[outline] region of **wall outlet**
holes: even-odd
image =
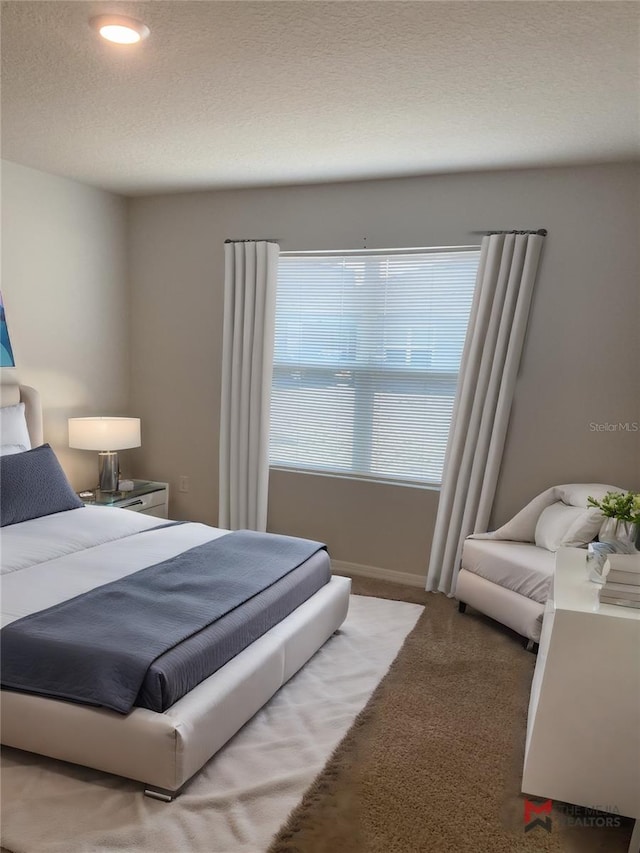
[[[179,478],[179,492],[184,493],[189,493],[189,477],[185,475],[181,475]]]

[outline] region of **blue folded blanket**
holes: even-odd
[[[264,590],[292,571],[325,546],[318,542],[273,534],[237,531],[186,551],[174,557],[52,607],[15,621],[0,631],[1,687],[108,708],[123,713],[131,711],[150,664],[159,656]]]

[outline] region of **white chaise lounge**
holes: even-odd
[[[607,491],[621,491],[618,487],[599,484],[569,484],[552,487],[536,497],[510,521],[494,532],[473,535],[465,539],[455,593],[462,613],[468,605],[514,630],[526,639],[528,648],[533,649],[539,641],[543,614],[555,566],[555,552],[562,546],[584,547],[597,536],[604,517],[599,510],[587,507],[588,495],[600,500]]]

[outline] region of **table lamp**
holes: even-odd
[[[119,468],[118,451],[141,446],[140,418],[112,417],[86,417],[84,418],[70,418],[68,422],[69,434],[69,444],[70,448],[99,451],[99,490],[106,492],[113,492],[118,490]]]

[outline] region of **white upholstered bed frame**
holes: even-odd
[[[148,795],[170,801],[180,789],[310,658],[341,625],[347,614],[351,581],[342,577],[332,577],[331,581],[293,612],[210,677],[206,679],[162,714],[138,707],[126,716],[110,711],[11,691],[2,691],[0,720],[2,744],[112,773],[142,782]],[[32,445],[42,444],[42,419],[38,392],[6,380],[2,373],[2,406],[24,401]]]

